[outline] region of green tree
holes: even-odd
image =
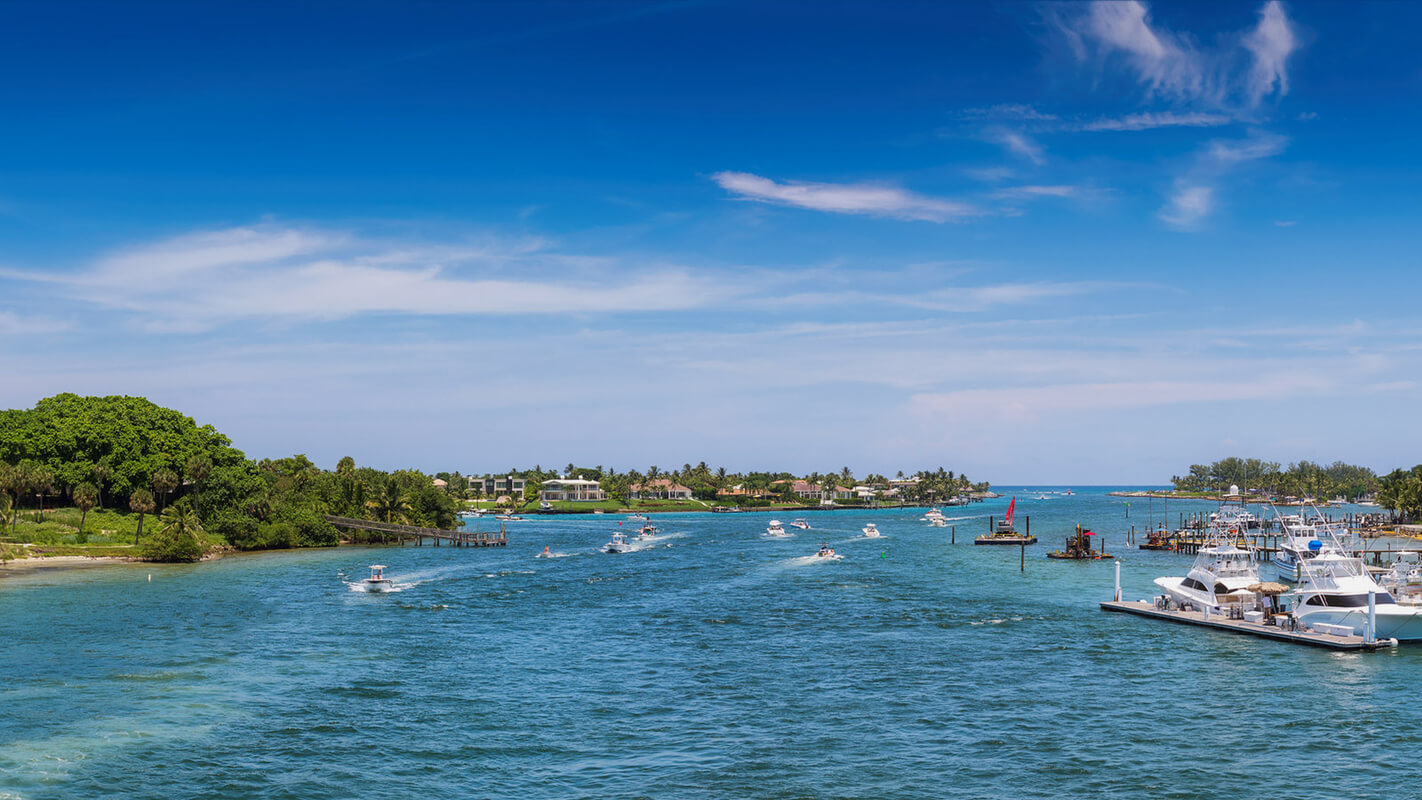
[[[189,457],[186,462],[185,469],[187,478],[194,483],[194,505],[200,508],[202,484],[213,471],[213,461],[206,453],[198,453]]]
[[[176,473],[169,469],[164,468],[155,472],[152,477],[152,485],[155,492],[162,497],[163,505],[167,505],[169,493],[176,489],[179,484],[179,479]]]
[[[18,514],[19,498],[24,489],[24,479],[20,469],[10,464],[0,461],[0,489],[7,497],[6,507],[10,513],[11,536],[14,536]],[[0,518],[0,525],[3,525],[3,518]]]
[[[43,521],[44,497],[52,490],[54,483],[54,474],[47,466],[33,464],[25,472],[26,485],[28,493],[35,495],[38,503],[38,521]]]
[[[156,507],[155,499],[152,492],[147,489],[141,488],[133,490],[129,498],[129,508],[139,515],[137,528],[134,537],[134,542],[136,546],[142,533],[145,515],[153,513]]]
[[[82,544],[87,542],[87,536],[85,532],[85,526],[87,515],[98,503],[98,489],[93,483],[82,483],[73,489],[72,498],[74,505],[81,510],[81,519],[76,538],[77,542]]]
[[[199,538],[203,531],[201,521],[188,502],[184,500],[165,509],[161,516],[161,526],[157,534],[151,538],[145,548],[145,557],[152,561],[173,562],[192,562],[202,557],[203,547]]]

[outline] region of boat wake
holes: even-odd
[[[805,566],[824,563],[837,562],[843,559],[843,555],[837,553],[833,555],[827,556],[812,555],[789,559],[784,562],[787,566]]]

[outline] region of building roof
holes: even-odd
[[[548,486],[591,486],[595,487],[599,486],[599,482],[594,480],[576,479],[559,478],[543,481],[541,485]]]

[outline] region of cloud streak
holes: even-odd
[[[1102,65],[1121,63],[1145,89],[1148,96],[1189,104],[1200,104],[1237,113],[1253,111],[1269,98],[1285,96],[1289,90],[1287,61],[1299,44],[1281,3],[1271,0],[1261,7],[1256,27],[1244,34],[1225,35],[1215,49],[1200,49],[1189,36],[1168,30],[1154,23],[1145,4],[1136,0],[1117,1],[1095,0],[1078,13],[1056,15],[1053,21],[1081,62],[1093,57]]]
[[[962,220],[980,215],[982,211],[969,203],[922,195],[896,187],[866,183],[842,184],[792,181],[780,182],[750,173],[723,171],[712,175],[712,179],[725,190],[749,201],[835,213],[866,215],[914,221],[945,222]]]

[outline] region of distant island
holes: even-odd
[[[518,469],[482,475],[402,469],[388,472],[358,465],[348,456],[327,471],[300,454],[278,459],[250,460],[216,429],[140,397],[62,394],[39,401],[32,409],[0,410],[0,523],[0,560],[49,556],[82,556],[189,562],[226,551],[332,546],[378,540],[378,533],[339,530],[326,518],[341,517],[448,530],[461,526],[460,512],[495,509],[511,513],[569,513],[599,511],[710,511],[958,504],[993,496],[989,485],[945,469],[858,477],[847,467],[823,473],[754,472],[734,473],[702,463],[671,470],[619,471],[604,466]]]

